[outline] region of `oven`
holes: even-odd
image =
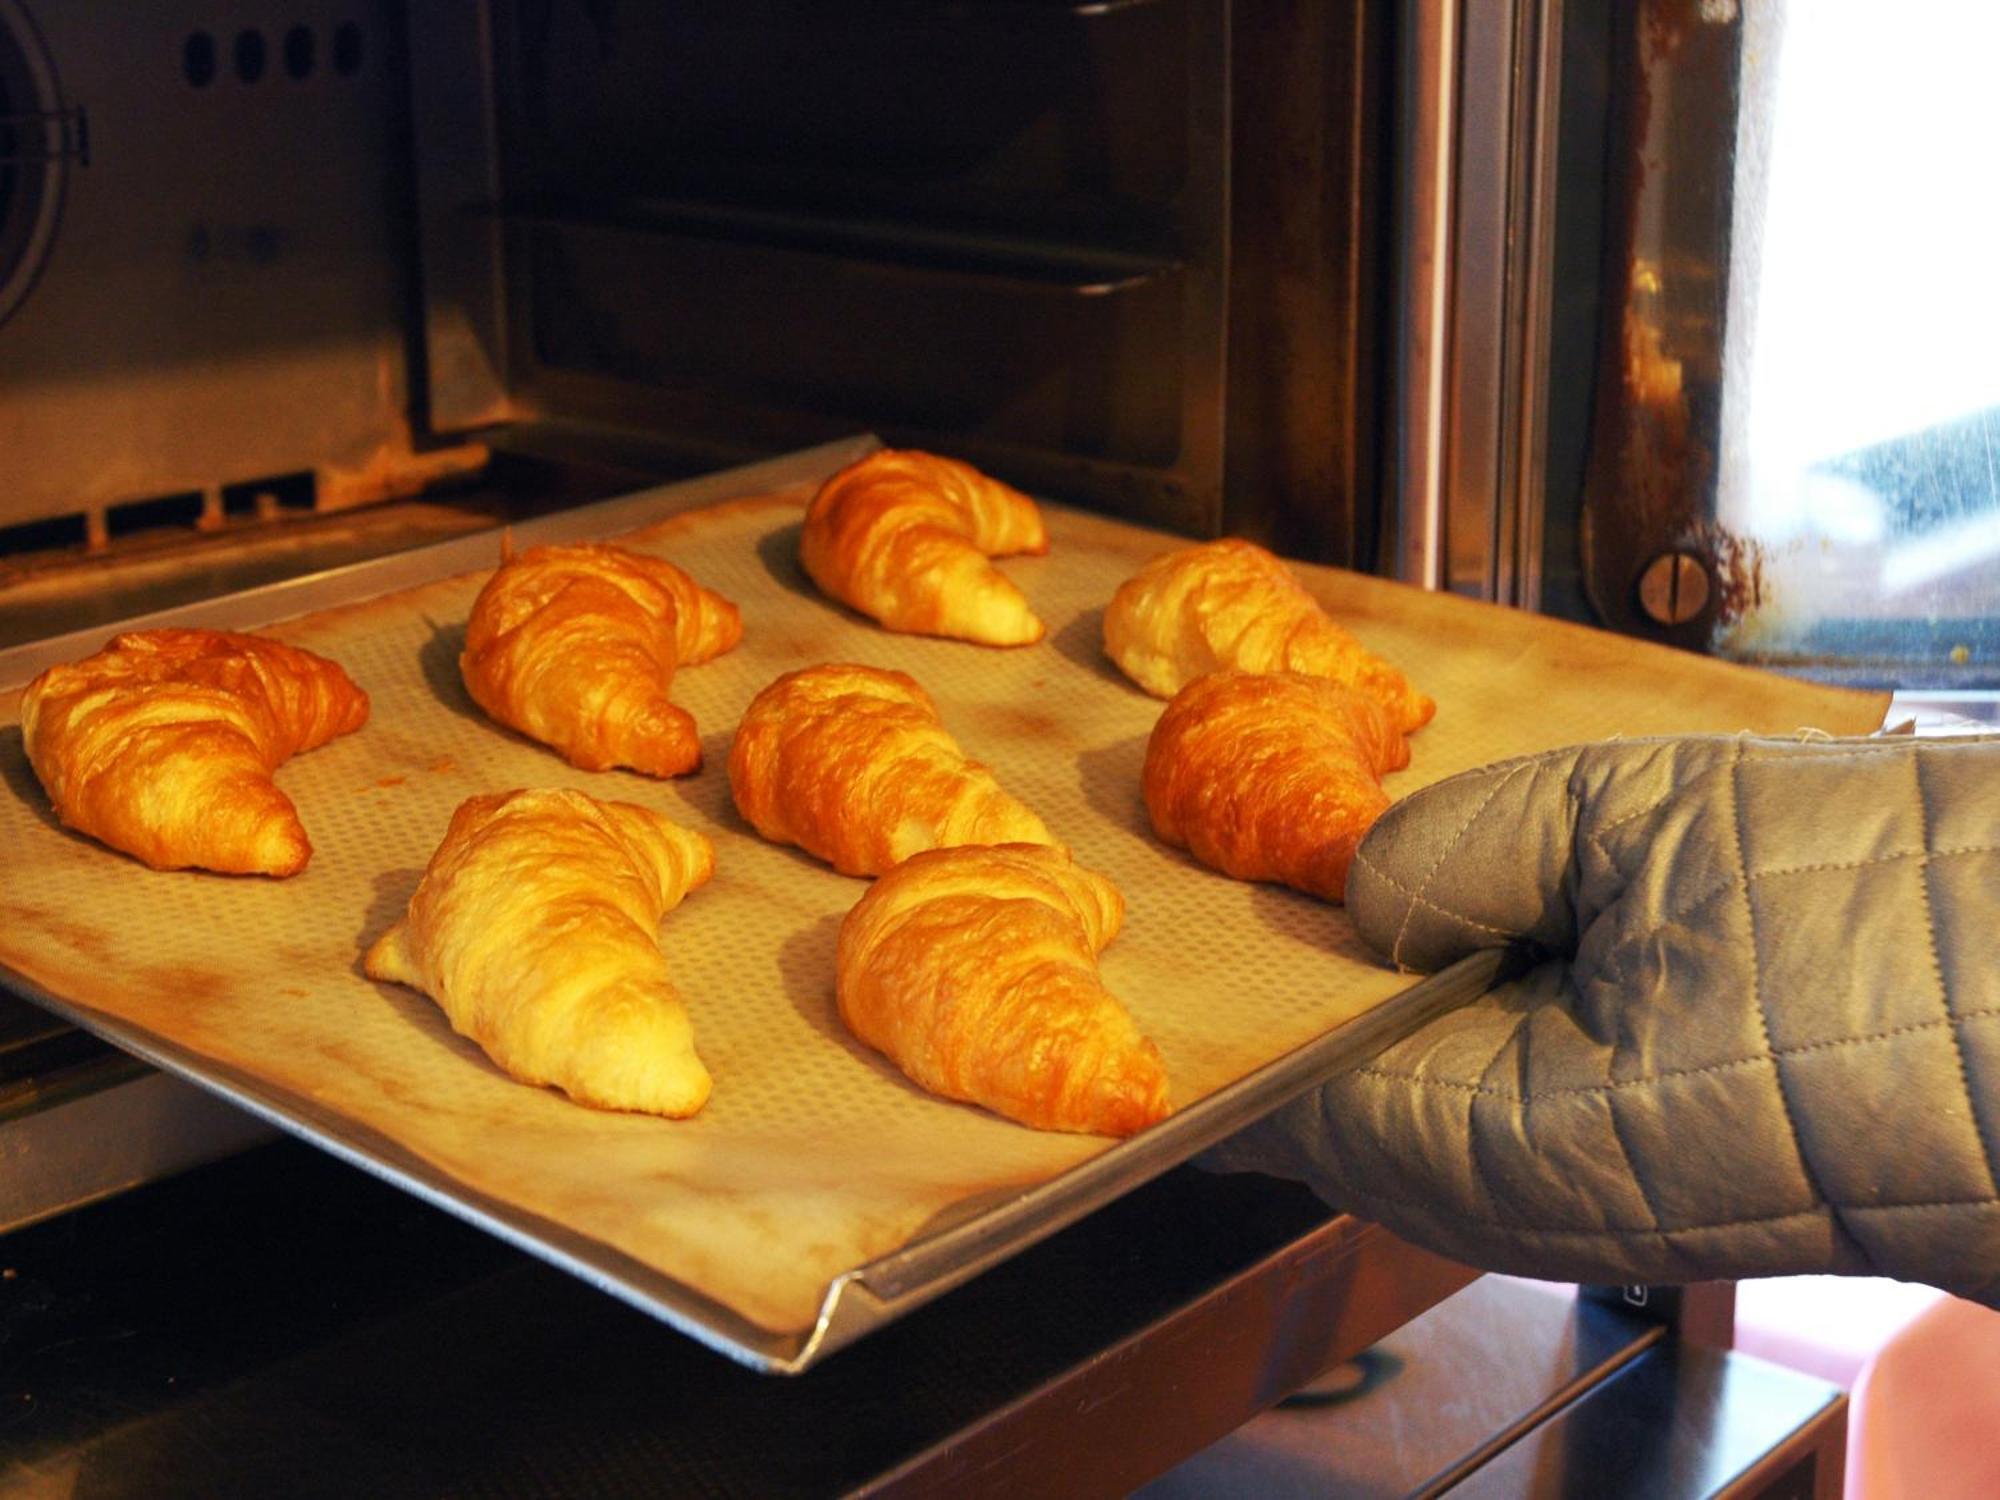
[[[867,439],[951,453],[1069,506],[1187,536],[1247,535],[1286,555],[1837,679],[1975,690],[1993,589],[1964,557],[1986,524],[1979,503],[1896,489],[1895,437],[1799,460],[1819,510],[1757,511],[1744,484],[1749,199],[1778,179],[1741,165],[1772,97],[1773,6],[1553,0],[1248,5],[1239,0],[748,0],[731,6],[598,0],[250,0],[234,9],[0,0],[0,652],[157,613],[308,596],[356,570],[416,568],[670,486],[674,494]],[[24,1493],[1127,1493],[1275,1492],[1281,1476],[1334,1493],[1547,1493],[1615,1470],[1748,1495],[1838,1492],[1839,1397],[1728,1354],[1728,1288],[1544,1290],[1479,1278],[1280,1183],[1156,1161],[1060,1212],[791,1380],[747,1370],[503,1239],[270,1130],[258,1111],[148,1065],[23,999],[0,995],[0,1353],[10,1357],[0,1487]],[[1831,567],[1851,580],[1890,534],[1930,596],[1868,580],[1833,611],[1800,612]]]

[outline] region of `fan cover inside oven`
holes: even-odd
[[[17,0],[0,0],[0,323],[4,323],[27,296],[53,242],[59,218],[65,175],[70,163],[82,161],[85,147],[82,112],[64,106],[52,63],[24,6]]]

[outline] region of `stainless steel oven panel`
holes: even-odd
[[[117,5],[106,0],[6,0],[0,27],[34,32],[46,65],[41,97],[0,108],[50,115],[35,133],[0,127],[23,155],[62,153],[63,161],[15,166],[60,171],[60,216],[48,216],[38,267],[0,323],[0,526],[330,466],[360,468],[381,445],[407,437],[406,276],[404,237],[402,36],[390,0],[297,0],[282,7],[250,2],[224,10],[188,4]],[[34,196],[0,190],[0,244],[11,212],[34,209]]]
[[[823,441],[865,425],[899,442],[951,450],[1031,486],[1092,497],[1124,516],[1209,535],[1222,510],[1230,162],[1229,7],[1221,0],[1026,5],[897,3],[825,10],[765,0],[729,8],[622,8],[492,1],[477,7],[411,7],[413,131],[432,422],[446,430],[511,420],[644,431],[663,446],[714,464]]]
[[[1396,360],[1400,378],[1394,440],[1398,455],[1391,568],[1404,581],[1528,608],[1539,608],[1542,564],[1550,310],[1554,289],[1554,244],[1563,0],[1469,0],[1411,7],[1402,49],[1401,147],[1405,168],[1398,180]]]
[[[10,1118],[0,1118],[0,1235],[272,1139],[263,1122],[174,1077],[142,1068],[110,1053],[111,1060],[139,1073]]]

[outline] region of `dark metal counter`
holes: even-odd
[[[1837,1497],[1845,1400],[1826,1384],[1676,1338],[1668,1327],[1626,1307],[1472,1275],[1325,1208],[1294,1185],[1178,1169],[792,1380],[756,1375],[450,1217],[303,1146],[285,1141],[0,1238],[0,1496],[361,1496],[1123,1495],[1158,1475],[1144,1500],[1432,1495]],[[1258,1417],[1331,1365],[1334,1377]]]
[[[753,1375],[563,1274],[307,1148],[283,1142],[19,1232],[0,1243],[0,1494],[111,1496],[768,1495],[837,1493],[1120,1494],[1222,1436],[1335,1361],[1350,1357],[1467,1282],[1473,1274],[1324,1208],[1305,1190],[1263,1179],[1174,1171],[794,1380]]]

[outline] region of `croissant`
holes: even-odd
[[[878,875],[923,850],[952,845],[1001,843],[1054,844],[1047,828],[1031,810],[1002,789],[989,769],[967,757],[944,727],[929,695],[904,673],[856,665],[828,664],[789,673],[770,684],[751,702],[734,738],[727,768],[738,811],[768,840],[800,846],[848,875]]]
[[[272,772],[289,757],[362,727],[370,701],[338,665],[297,647],[250,635],[201,629],[160,629],[120,634],[89,659],[47,669],[30,684],[21,700],[25,752],[62,822],[157,869],[196,867],[226,873],[289,876],[305,868],[312,848],[292,802],[275,785]]]
[[[472,797],[457,809],[405,913],[367,952],[363,966],[369,977],[416,987],[440,1004],[454,1030],[476,1042],[501,1069],[522,1083],[556,1086],[579,1103],[684,1118],[700,1109],[710,1093],[711,1078],[695,1052],[687,1013],[655,941],[661,917],[713,874],[713,852],[708,840],[639,805],[600,801],[570,790],[519,790]]]
[[[1169,1114],[1168,1083],[1159,1053],[1100,981],[1095,955],[1113,939],[1123,918],[1123,900],[1110,880],[1073,864],[1066,852],[1041,846],[1010,844],[937,850],[916,855],[876,882],[844,919],[838,942],[837,989],[840,1014],[857,1037],[886,1055],[928,1092],[973,1102],[1034,1128],[1128,1136]]]
[[[1349,865],[1362,838],[1389,804],[1379,776],[1408,764],[1408,745],[1380,703],[1347,687],[1317,677],[1220,672],[1196,679],[1173,697],[1150,737],[1141,779],[1152,826],[1164,841],[1190,850],[1199,861],[1238,879],[1279,882],[1333,901],[1342,901]]]
[[[1126,674],[1153,696],[1167,699],[1194,678],[1228,667],[1253,672],[1298,672],[1354,687],[1385,705],[1397,729],[1408,733],[1427,723],[1436,711],[1433,701],[1416,691],[1398,669],[1372,654],[1335,622],[1271,552],[1240,539],[1224,539],[1170,553],[1154,560],[1118,589],[1104,617],[1105,650]]]
[[[810,501],[801,536],[801,561],[822,592],[874,618],[893,631],[951,637],[999,647],[1040,641],[1045,630],[1016,586],[991,564],[989,557],[1048,552],[1047,533],[1033,500],[961,462],[921,452],[880,450],[829,477]]]
[[[459,667],[468,692],[490,717],[556,749],[574,766],[593,771],[623,766],[664,778],[698,769],[702,755],[694,719],[667,698],[676,666],[700,663],[733,648],[743,633],[736,605],[697,584],[673,564],[603,544],[537,546],[505,562],[483,587],[473,607]]]

